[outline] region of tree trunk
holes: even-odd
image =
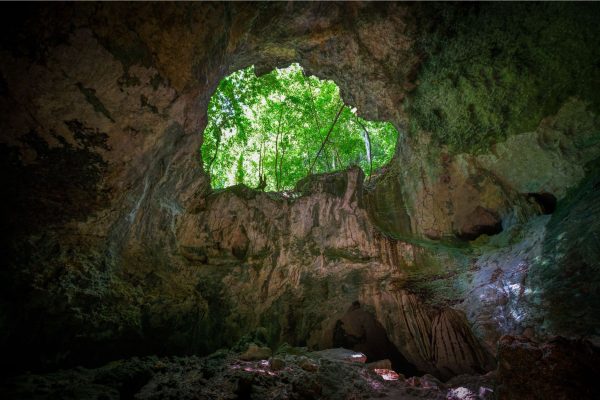
[[[277,185],[277,191],[279,191],[281,186],[282,186],[282,167],[286,149],[282,144],[281,149],[281,156],[279,162],[279,179]],[[282,135],[282,141],[283,139],[283,133]]]
[[[356,120],[357,122],[364,132],[363,139],[365,142],[367,157],[369,164],[369,180],[370,182],[372,171],[372,149],[370,137],[369,133],[364,124],[362,124],[357,115]]]
[[[217,141],[214,154],[207,166],[206,170],[210,176],[211,173],[211,169],[213,164],[216,159],[220,145],[221,141],[221,133],[219,133],[218,138],[217,136]],[[220,132],[220,128],[219,127],[219,132]]]
[[[310,84],[310,79],[305,78],[305,82],[308,84],[309,88],[310,95],[312,108],[313,112],[313,116],[315,120],[315,123],[319,133],[320,133],[321,129],[320,123],[317,112],[316,111],[316,107],[314,101],[314,97],[311,82]]]
[[[342,104],[336,115],[334,120],[327,134],[320,147],[318,152],[309,169],[308,174],[311,174],[314,166],[325,145],[326,144],[333,129],[342,112],[345,105],[342,102]]]
[[[274,170],[276,183],[276,188],[279,188],[278,165],[279,150],[278,148],[279,134],[280,136],[282,118],[283,112],[283,105],[282,103],[279,117],[278,128],[276,136],[275,145],[276,149],[275,162],[275,166]]]

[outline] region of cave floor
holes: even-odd
[[[26,374],[8,379],[2,385],[3,398],[26,399],[93,399],[102,400],[125,399],[351,399],[482,399],[491,398],[493,383],[492,376],[461,375],[443,383],[430,375],[406,378],[401,374],[379,369],[375,372],[374,366],[341,358],[303,350],[277,354],[269,358],[244,361],[244,355],[227,350],[221,350],[206,357],[161,357],[151,356],[115,361],[98,368],[90,369],[80,367],[43,374]],[[387,380],[391,376],[396,380]]]

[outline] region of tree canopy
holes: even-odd
[[[213,188],[223,188],[241,183],[264,190],[276,191],[292,189],[298,180],[311,173],[329,172],[344,169],[351,165],[359,165],[368,176],[388,162],[393,156],[398,134],[391,123],[364,120],[356,115],[356,110],[344,105],[335,82],[304,75],[302,68],[296,63],[287,68],[275,70],[257,78],[253,67],[237,71],[223,79],[209,102],[208,121],[201,150],[205,170],[210,174]]]

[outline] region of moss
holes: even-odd
[[[403,284],[404,288],[417,295],[427,304],[434,307],[444,307],[455,304],[463,300],[467,287],[466,283],[469,278],[470,257],[466,254],[451,247],[443,246],[422,248],[416,252],[415,265],[406,268],[406,279]]]
[[[429,130],[438,142],[449,146],[456,151],[482,151],[509,135],[532,130],[537,126],[542,118],[555,113],[568,96],[577,96],[589,102],[596,111],[600,105],[600,30],[596,22],[600,7],[596,4],[576,4],[539,3],[535,4],[466,4],[450,7],[446,4],[428,8],[424,13],[431,21],[431,33],[419,43],[420,50],[426,57],[419,76],[420,84],[408,105],[412,118],[412,130]]]
[[[113,122],[115,122],[110,113],[104,105],[96,95],[94,89],[84,87],[82,83],[78,82],[76,86],[85,97],[87,102],[92,105],[95,111],[100,113]]]
[[[412,236],[410,235],[402,235],[391,232],[382,232],[383,235],[389,238],[413,245],[421,248],[424,250],[434,253],[440,252],[444,254],[451,254],[457,257],[473,254],[474,248],[471,242],[464,241],[452,236],[444,237],[438,240],[430,240]]]
[[[337,197],[342,197],[345,195],[348,184],[348,175],[345,170],[341,172],[332,172],[328,173],[312,174],[298,181],[294,190],[304,195],[308,195],[317,192],[321,189],[325,193],[327,193]]]
[[[463,297],[463,293],[457,289],[454,280],[444,276],[442,276],[436,279],[429,277],[426,279],[421,278],[411,279],[406,283],[411,292],[416,294],[427,304],[434,307],[445,307],[462,301]]]
[[[357,250],[351,251],[353,250],[349,250],[334,248],[326,248],[323,253],[326,258],[333,260],[346,260],[354,262],[364,262],[369,260],[369,258],[363,255]]]
[[[251,200],[255,198],[260,192],[260,191],[251,188],[244,184],[237,184],[239,185],[232,186],[228,188],[219,190],[215,190],[215,194],[221,193],[230,192],[243,199],[247,200]]]

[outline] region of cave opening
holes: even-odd
[[[600,45],[599,4],[526,3],[490,4],[374,2],[172,3],[108,3],[88,5],[74,3],[6,8],[0,41],[0,96],[5,203],[0,300],[0,347],[6,370],[0,377],[1,398],[136,399],[186,398],[293,399],[422,398],[600,398],[593,377],[600,375],[600,351],[597,346],[599,290],[600,174]],[[411,378],[390,382],[376,370],[390,368]],[[401,134],[376,125],[357,116],[392,122]]]
[[[557,198],[553,194],[546,192],[541,192],[537,193],[528,193],[527,196],[528,200],[538,205],[542,214],[548,215],[553,213],[556,209],[557,205]]]
[[[340,347],[363,353],[367,358],[368,363],[379,362],[382,368],[386,367],[384,360],[389,360],[391,368],[395,371],[401,373],[407,377],[415,376],[421,373],[413,364],[409,362],[396,346],[390,340],[386,330],[373,314],[364,309],[361,305],[359,301],[355,301],[341,318],[336,321],[333,331],[333,336],[332,341],[333,347]]]
[[[211,176],[211,185],[215,190],[241,184],[264,191],[291,191],[298,181],[311,174],[339,171],[358,164],[368,177],[388,163],[394,154],[398,133],[390,122],[368,121],[358,116],[356,108],[346,105],[340,95],[339,87],[332,80],[322,80],[314,76],[307,76],[299,64],[292,64],[286,68],[277,69],[260,76],[256,75],[254,66],[239,70],[222,79],[210,100],[208,108],[208,122],[204,132],[201,153],[205,171]]]

